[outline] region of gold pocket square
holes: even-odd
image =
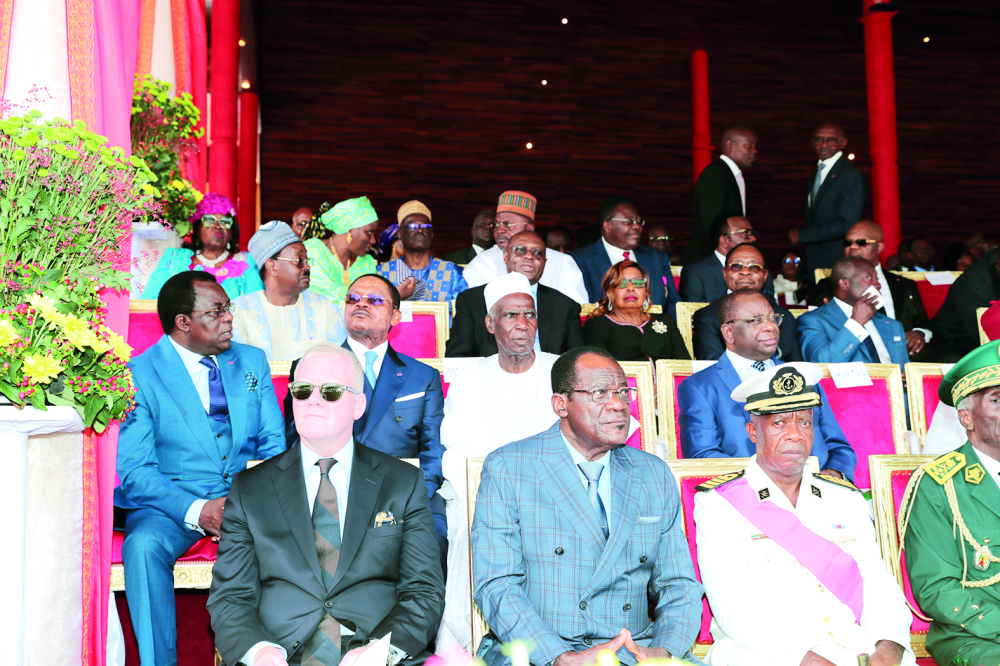
[[[392,525],[397,523],[392,513],[393,512],[383,511],[377,514],[374,523],[374,527],[379,527],[385,525]]]

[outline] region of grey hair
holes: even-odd
[[[973,399],[975,394],[969,394],[961,399],[955,404],[955,408],[957,411],[966,410],[971,410],[973,407]]]
[[[308,359],[321,356],[334,356],[339,355],[348,358],[352,369],[353,379],[351,388],[354,388],[360,391],[363,390],[364,375],[364,371],[356,355],[351,351],[335,344],[328,342],[320,342],[310,347],[299,360],[297,368],[301,369],[304,362]]]

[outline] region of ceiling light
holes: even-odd
[[[541,83],[543,86],[547,85],[548,81],[543,79],[541,82]]]
[[[562,24],[568,24],[568,18],[563,18],[562,20]]]
[[[241,84],[241,88],[244,89],[248,89],[252,86],[249,80],[243,80]]]
[[[246,42],[243,38],[239,39],[238,43],[240,47],[244,47],[246,46]]]
[[[533,144],[530,142],[529,141],[526,145],[526,147],[529,151],[530,150],[533,148]]]
[[[848,155],[848,159],[850,160],[854,160],[855,158],[855,154],[852,153]]]
[[[924,37],[922,41],[926,43],[930,41],[930,38],[928,37]]]

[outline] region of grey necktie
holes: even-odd
[[[812,197],[811,204],[815,205],[816,198],[821,185],[822,179],[822,173],[826,165],[821,162],[818,165],[817,171],[814,180],[814,184],[812,190]]]
[[[588,481],[588,494],[592,507],[605,539],[607,539],[609,534],[606,511],[598,491],[599,484],[599,480],[605,467],[599,461],[589,461],[587,462],[579,463],[578,466],[584,474]]]
[[[314,503],[312,519],[314,530],[314,537],[324,582],[328,591],[332,589],[339,561],[341,544],[338,495],[329,477],[329,471],[338,462],[332,458],[324,458],[317,461],[321,474],[319,487]],[[302,666],[333,666],[341,661],[341,634],[339,621],[327,612],[323,617],[318,627],[303,646],[301,661]]]

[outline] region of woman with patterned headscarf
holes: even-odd
[[[376,263],[367,253],[377,241],[377,214],[366,196],[340,202],[322,214],[319,222],[333,234],[323,239],[313,237],[304,241],[311,270],[311,280],[310,291],[328,297],[338,303],[342,303],[353,280],[363,275],[376,273]]]
[[[163,284],[172,276],[189,269],[212,273],[232,300],[245,293],[263,290],[264,286],[259,276],[259,269],[247,252],[239,252],[239,227],[234,216],[235,212],[232,202],[225,196],[211,192],[200,201],[192,218],[193,225],[190,242],[179,248],[170,248],[163,253],[142,294],[142,299],[156,299]]]

